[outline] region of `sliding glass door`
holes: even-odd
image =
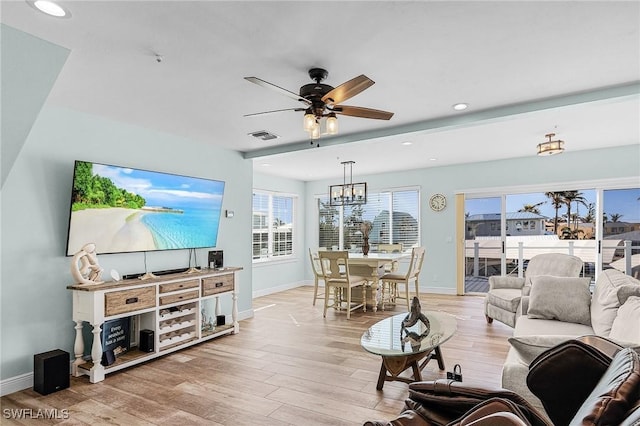
[[[482,198],[466,199],[465,205],[465,293],[482,293],[488,291],[488,278],[493,275],[502,275],[503,261],[502,197],[488,197]]]
[[[481,293],[488,290],[488,278],[493,275],[506,275],[523,276],[530,258],[540,253],[565,253],[580,257],[585,265],[581,274],[595,280],[597,271],[613,267],[630,274],[640,274],[640,188],[618,189],[600,189],[583,187],[578,189],[501,194],[494,196],[477,197],[465,195],[465,293]]]

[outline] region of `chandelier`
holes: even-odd
[[[537,145],[537,155],[542,156],[548,156],[564,152],[564,141],[560,140],[552,140],[556,133],[550,133],[545,135],[548,139],[548,141],[543,142]]]
[[[343,165],[343,184],[333,185],[329,186],[329,192],[330,206],[357,205],[366,204],[367,196],[367,186],[366,182],[358,183],[353,183],[353,177],[352,168],[355,163],[354,161],[345,161],[340,163]],[[347,183],[347,166],[349,169],[349,180]]]

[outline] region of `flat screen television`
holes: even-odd
[[[220,181],[82,161],[75,161],[67,243],[67,256],[75,255],[86,243],[94,243],[98,254],[216,247],[225,182]]]

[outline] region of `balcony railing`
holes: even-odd
[[[630,240],[603,240],[599,242],[592,240],[560,240],[553,238],[544,238],[521,240],[519,241],[508,237],[504,249],[508,268],[505,274],[516,274],[522,278],[527,261],[537,254],[546,253],[563,253],[573,255],[582,259],[585,264],[584,276],[592,276],[596,265],[600,263],[603,269],[612,268],[618,269],[629,275],[640,275],[640,246],[634,246]],[[498,238],[481,238],[479,239],[466,241],[465,254],[467,261],[467,269],[466,274],[474,277],[494,275],[490,270],[501,271],[501,256],[504,243]]]

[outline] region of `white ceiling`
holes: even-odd
[[[354,175],[535,155],[535,147],[552,131],[565,141],[567,152],[640,143],[640,1],[553,1],[549,2],[485,1],[349,1],[255,1],[60,1],[73,14],[69,19],[50,18],[21,0],[0,2],[3,23],[72,50],[47,102],[242,152],[253,160],[256,171],[308,181],[343,176],[340,161],[355,160]],[[244,114],[303,106],[291,98],[243,80],[247,76],[256,76],[294,92],[310,81],[306,70],[318,66],[330,71],[325,83],[335,86],[363,73],[377,83],[344,103],[395,112],[390,122],[339,116],[340,134],[335,138],[320,138],[320,147],[312,147],[302,129],[302,113],[290,111],[245,118]],[[261,141],[246,134],[263,129],[281,136],[273,141]],[[469,110],[456,114],[450,106],[458,102],[469,102]]]

